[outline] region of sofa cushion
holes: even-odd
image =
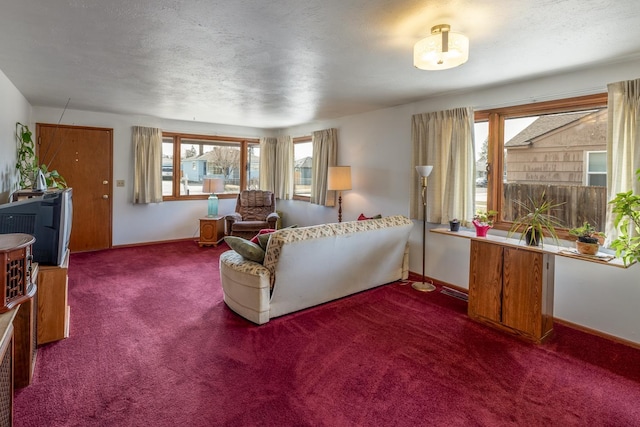
[[[263,229],[258,232],[250,241],[258,245],[264,250],[266,250],[266,247],[271,233],[275,232],[277,230],[266,228],[268,229]]]
[[[235,251],[243,257],[249,260],[260,263],[264,262],[265,252],[259,245],[252,242],[236,236],[227,236],[223,238],[227,244]]]

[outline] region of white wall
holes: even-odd
[[[199,235],[199,218],[206,215],[207,205],[206,200],[164,202],[156,204],[136,205],[132,204],[133,186],[133,148],[131,138],[131,126],[159,127],[163,130],[197,134],[218,135],[245,137],[259,137],[265,134],[263,130],[252,128],[160,119],[151,117],[98,113],[86,111],[68,110],[62,116],[62,109],[38,107],[33,108],[33,121],[37,123],[57,123],[62,117],[61,124],[71,125],[103,127],[113,129],[113,216],[112,242],[114,246],[194,237]],[[235,208],[235,199],[221,199],[219,205],[220,214],[231,213]],[[125,187],[115,187],[116,180],[125,180]]]
[[[353,220],[362,212],[368,215],[408,214],[411,179],[411,118],[413,114],[472,105],[477,110],[604,92],[608,83],[640,77],[640,60],[636,59],[625,63],[610,64],[585,71],[545,77],[534,81],[508,84],[467,93],[458,93],[378,111],[286,129],[282,132],[294,136],[308,135],[313,130],[334,127],[338,129],[339,141],[338,164],[352,166],[353,190],[345,192],[343,198],[343,218]],[[624,269],[560,257],[556,261],[554,313],[555,317],[640,344],[640,311],[636,308],[640,297],[639,266]],[[465,239],[427,233],[426,274],[438,280],[468,289],[469,242]],[[302,224],[336,221],[338,208],[324,208],[299,202],[280,202],[279,209],[285,209],[285,220]],[[410,241],[410,271],[421,273],[421,223],[417,223]]]
[[[9,199],[9,194],[17,189],[17,184],[19,180],[15,167],[16,161],[17,143],[15,135],[16,129],[16,121],[27,125],[33,130],[30,120],[31,106],[26,99],[8,79],[4,73],[0,70],[0,203],[6,203]]]

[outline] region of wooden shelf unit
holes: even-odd
[[[524,247],[511,247],[488,241],[478,240],[471,240],[470,256],[469,295],[468,314],[472,319],[536,343],[543,342],[552,335],[553,327],[554,256],[540,251],[528,250]]]
[[[40,345],[51,342],[61,340],[69,336],[69,322],[70,308],[68,305],[68,271],[69,251],[66,252],[62,265],[58,266],[51,266],[39,265],[39,270],[37,280],[37,344]]]

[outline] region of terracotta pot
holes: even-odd
[[[576,248],[578,252],[578,253],[588,255],[593,255],[597,254],[599,247],[600,246],[596,243],[588,243],[577,241],[576,242]]]

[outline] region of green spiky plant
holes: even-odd
[[[614,215],[614,225],[619,232],[619,236],[611,242],[610,247],[616,251],[616,256],[622,259],[626,267],[634,262],[640,262],[640,195],[636,194],[631,190],[623,193],[618,193],[614,199],[609,202],[612,206],[612,212]],[[636,172],[640,182],[640,168]]]
[[[544,191],[539,197],[536,201],[529,196],[527,202],[523,202],[518,200],[513,201],[518,205],[520,212],[526,212],[516,219],[515,219],[508,233],[508,237],[512,237],[516,232],[520,232],[520,240],[525,239],[526,243],[531,246],[537,246],[540,242],[543,246],[544,237],[545,233],[551,237],[556,244],[559,244],[559,239],[557,235],[556,228],[563,227],[563,225],[557,217],[553,215],[553,211],[565,203],[556,203],[546,199]]]

